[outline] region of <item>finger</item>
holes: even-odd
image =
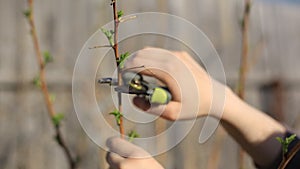
[[[175,54],[174,56],[172,52],[162,49],[156,48],[146,48],[137,52],[131,57],[127,60],[126,61],[124,68],[127,69],[131,69],[132,71],[138,72],[142,74],[150,76],[154,76],[163,81],[165,79],[161,79],[167,75],[164,71],[169,71],[166,69],[170,68],[165,64],[168,62],[175,59]],[[137,69],[132,69],[130,68],[135,68]]]
[[[128,157],[133,158],[143,158],[150,157],[150,155],[145,151],[139,147],[138,147],[127,141],[123,139],[116,137],[114,137],[107,140],[107,146],[109,147],[110,151],[118,154],[123,157],[128,158]]]
[[[167,78],[170,78],[170,75],[165,71],[163,71],[163,66],[159,65],[154,66],[148,62],[146,61],[140,61],[144,63],[145,64],[141,64],[135,63],[133,64],[130,62],[129,61],[127,65],[126,63],[126,68],[123,69],[129,71],[130,71],[142,74],[143,75],[154,77],[159,80],[165,83],[167,82]]]
[[[146,98],[136,96],[136,97],[133,98],[133,101],[134,105],[144,111],[147,111],[151,106],[151,105],[148,100],[144,99]]]
[[[166,72],[155,68],[147,67],[145,68],[138,68],[132,71],[142,74],[142,75],[151,76],[159,80],[167,86],[170,91],[172,95],[172,100],[176,101],[180,101],[181,99],[180,93],[177,91],[180,91],[178,84],[178,82],[172,76],[172,75]]]
[[[112,152],[108,152],[106,156],[106,160],[108,163],[110,167],[110,169],[119,169],[121,165],[121,163],[124,159],[124,158],[117,154]]]
[[[173,121],[177,120],[180,116],[181,108],[181,104],[180,102],[172,101],[165,105],[152,104],[150,108],[146,111],[147,113],[155,115],[160,116],[165,119]]]
[[[154,59],[155,60],[165,63],[165,62],[170,60],[170,57],[174,57],[175,56],[174,53],[168,50],[160,48],[154,48],[149,47],[145,48],[136,52],[133,56],[136,58],[141,59],[146,61],[150,61]],[[157,63],[159,63],[158,61]]]
[[[168,120],[170,120],[174,121],[178,119],[180,114],[179,115],[181,108],[181,104],[178,102],[172,101],[170,102],[166,105],[161,105],[153,104],[151,105],[146,99],[139,97],[134,97],[133,101],[134,105],[135,105],[142,110],[150,114],[157,115],[155,116],[160,116]]]

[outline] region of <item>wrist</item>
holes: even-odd
[[[224,113],[230,111],[230,110],[232,107],[232,103],[234,99],[235,94],[234,93],[229,87],[218,82],[214,80],[212,82],[214,87],[213,87],[210,100],[210,108],[207,112],[209,113],[207,115],[211,116],[217,119],[221,119],[222,120]]]
[[[249,143],[256,144],[264,140],[271,135],[275,133],[280,134],[285,133],[286,131],[285,127],[266,114],[248,104],[239,98],[231,89],[226,91],[226,97],[223,114],[221,118],[221,123],[232,127],[230,127],[234,134],[234,135],[238,133],[239,137],[244,137]]]

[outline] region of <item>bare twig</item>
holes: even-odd
[[[250,70],[251,70],[258,61],[260,56],[261,56],[261,54],[263,51],[266,45],[264,41],[262,40],[260,40],[253,50],[253,51],[252,55],[249,55],[250,58],[251,56],[251,60],[249,60],[249,62],[246,68],[246,75],[249,71]]]
[[[111,2],[113,10],[114,22],[114,44],[113,49],[115,53],[115,57],[117,61],[119,58],[118,40],[118,32],[119,20],[117,12],[118,12],[117,9],[117,7],[116,0],[112,0]]]
[[[115,55],[115,57],[118,69],[118,86],[121,86],[122,84],[122,78],[121,71],[119,65],[120,62],[118,62],[120,58],[119,54],[118,41],[118,32],[119,22],[117,7],[116,0],[112,0],[111,3],[113,9],[114,21],[114,43],[113,48]],[[125,134],[123,124],[123,119],[121,115],[119,123],[119,129],[121,137],[122,138],[124,138]],[[122,112],[122,96],[121,92],[118,92],[118,109],[121,114]]]
[[[109,45],[99,45],[101,46],[97,46],[89,47],[89,49],[93,49],[102,48],[112,47]]]
[[[244,99],[245,95],[245,85],[247,68],[248,64],[247,65],[248,56],[248,52],[249,48],[248,41],[248,37],[249,21],[249,17],[251,5],[251,0],[245,0],[245,3],[244,14],[241,27],[242,29],[242,51],[240,65],[239,77],[239,81],[237,91],[238,96],[242,99]],[[240,148],[239,155],[239,168],[243,168],[244,160],[244,151],[241,149]]]
[[[145,67],[144,65],[140,66],[134,67],[123,69],[121,70],[124,72],[130,70],[142,68],[146,68]]]
[[[217,131],[216,136],[216,142],[214,146],[211,154],[209,159],[207,163],[207,168],[210,169],[217,169],[219,167],[220,155],[221,154],[220,149],[221,149],[224,142],[224,141],[226,134],[226,133],[223,128],[221,128]]]
[[[30,25],[31,32],[31,36],[33,41],[35,53],[38,61],[39,67],[39,77],[41,85],[41,89],[45,100],[48,114],[51,119],[55,118],[57,114],[56,113],[53,106],[48,89],[45,76],[45,64],[40,48],[37,35],[34,19],[33,6],[33,0],[27,0],[29,8],[27,16],[28,21]],[[75,169],[76,167],[76,161],[72,158],[71,153],[64,140],[60,129],[60,124],[58,123],[52,123],[55,129],[55,135],[57,143],[58,143],[63,150],[68,160],[69,166],[71,169]]]
[[[147,71],[150,72],[154,77],[155,75],[155,73],[149,69],[144,65],[140,66],[138,66],[124,69],[122,69],[122,73],[123,72],[130,70],[143,68]]]
[[[137,17],[135,16],[129,16],[131,17],[127,17],[123,18],[123,17],[119,19],[120,24],[121,23],[124,22],[135,19]]]
[[[243,19],[242,24],[242,51],[240,65],[239,77],[239,81],[238,86],[237,93],[241,99],[244,99],[245,93],[245,85],[247,68],[248,64],[247,65],[248,57],[248,49],[249,51],[248,42],[248,37],[249,21],[249,17],[251,5],[251,0],[245,0],[245,6]]]

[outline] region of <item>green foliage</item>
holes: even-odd
[[[117,63],[121,69],[122,68],[124,67],[124,63],[126,62],[124,62],[129,56],[130,55],[129,52],[127,52],[125,53],[120,55],[120,57],[118,61],[117,62]]]
[[[57,113],[56,115],[52,117],[52,121],[55,126],[58,126],[60,123],[63,118],[64,120],[64,114],[62,113]]]
[[[28,9],[23,12],[23,13],[25,17],[29,18],[30,17],[32,12],[30,11],[32,10]]]
[[[49,96],[51,102],[53,103],[56,99],[56,95],[52,93],[50,93]]]
[[[251,5],[251,1],[250,3],[246,3],[245,13],[250,13]]]
[[[242,29],[244,26],[244,22],[245,24],[244,19],[240,19],[239,21],[239,25],[240,25]]]
[[[53,61],[53,58],[49,51],[46,51],[43,53],[44,61],[45,66],[46,64]]]
[[[132,130],[128,135],[129,139],[129,142],[131,142],[136,138],[140,137],[140,136],[136,131]]]
[[[123,116],[120,111],[117,110],[113,110],[115,111],[108,113],[115,116],[116,121],[119,126],[121,122],[121,117]]]
[[[118,18],[122,17],[124,15],[124,11],[121,10],[117,12]]]
[[[77,164],[82,160],[81,157],[77,156],[76,156],[75,160],[75,164]]]
[[[41,86],[41,81],[39,76],[38,76],[33,79],[33,83],[35,86],[40,88]]]
[[[296,134],[291,135],[290,137],[286,137],[284,140],[284,138],[276,137],[277,140],[281,143],[282,147],[283,155],[285,155],[288,151],[288,147],[290,143],[294,140],[295,140],[296,136]]]
[[[114,36],[114,31],[112,30],[107,30],[103,28],[101,28],[101,30],[107,38],[111,46],[114,46],[114,37],[113,34]]]

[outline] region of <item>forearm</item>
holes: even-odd
[[[221,119],[221,123],[228,133],[244,148],[253,159],[256,163],[262,166],[266,166],[273,162],[273,161],[278,155],[280,153],[281,147],[280,143],[274,138],[279,137],[283,137],[286,131],[286,129],[279,123],[270,117],[258,110],[252,107],[238,98],[231,90],[226,90],[226,98],[224,111],[223,115]]]

